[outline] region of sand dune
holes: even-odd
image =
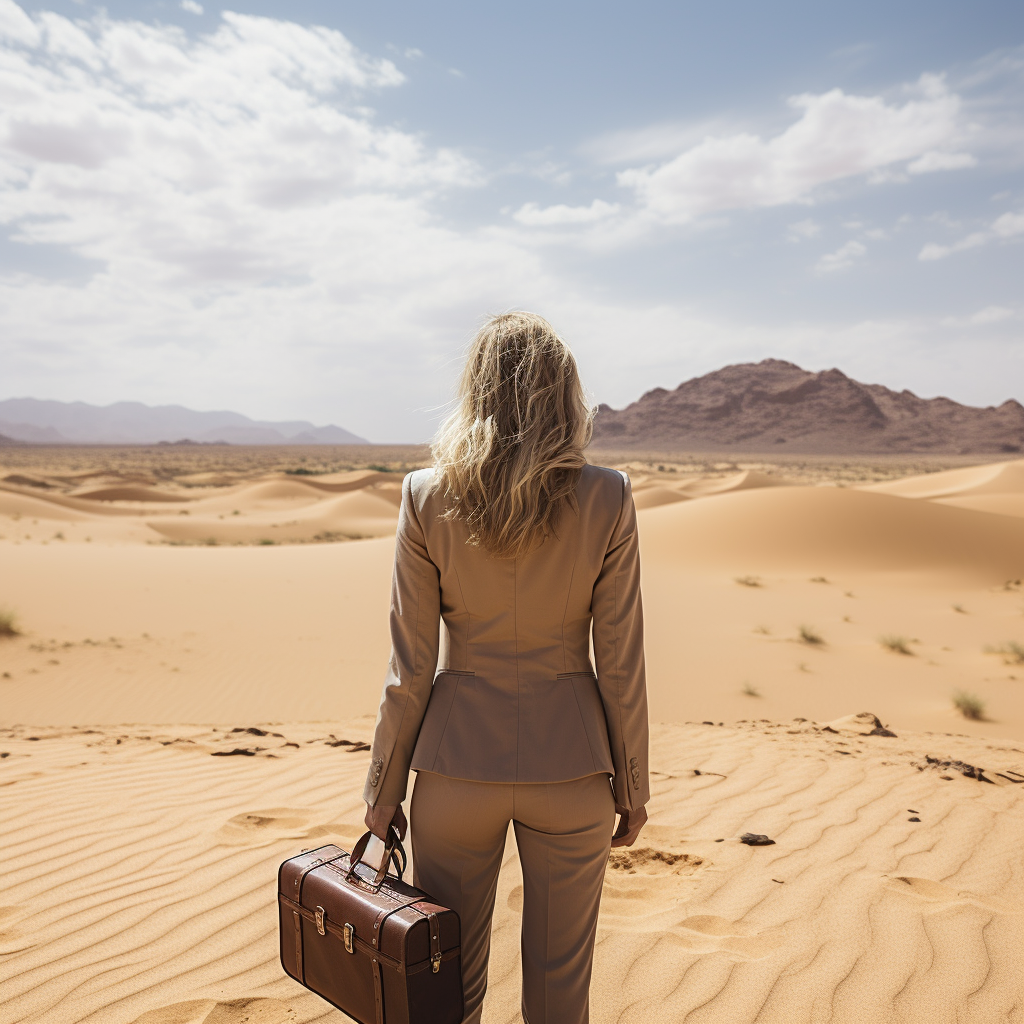
[[[789,480],[752,470],[746,470],[725,478],[690,481],[679,485],[680,490],[692,496],[700,496],[730,493],[736,491],[772,487],[789,486]]]
[[[594,1022],[995,1024],[1020,1020],[1020,950],[1024,944],[1024,660],[1024,532],[1018,462],[934,474],[876,488],[779,486],[783,478],[756,470],[699,480],[637,474],[655,776],[650,822],[635,849],[615,852],[608,865],[592,997]],[[36,475],[0,483],[0,605],[14,608],[22,634],[0,640],[0,1024],[99,1021],[115,1024],[268,1024],[343,1019],[282,975],[278,962],[273,878],[282,858],[330,840],[349,846],[362,829],[359,795],[388,646],[387,611],[399,490],[398,475],[362,470],[328,475],[203,473],[171,485],[124,474]],[[510,845],[499,884],[486,1024],[517,1022],[522,873]],[[984,702],[980,719],[963,719],[950,699],[960,689]],[[743,832],[766,833],[775,845],[753,848],[738,841]]]
[[[1024,493],[1017,494],[1011,493],[999,493],[997,494],[971,494],[960,497],[943,498],[933,499],[935,503],[1001,515],[1024,517]]]
[[[689,496],[676,489],[663,486],[651,485],[634,489],[634,500],[636,508],[640,510],[656,507],[667,504],[674,504],[685,501],[690,500]]]
[[[192,495],[170,494],[151,487],[137,486],[116,486],[76,492],[75,497],[94,501],[111,502],[115,501],[143,503],[157,502],[162,503],[178,503],[194,500]]]
[[[35,501],[41,517],[58,519],[63,518],[60,510],[70,509],[93,515],[138,515],[135,510],[103,504],[66,494],[42,491],[18,485],[0,483],[0,500],[5,508],[10,495],[15,495]],[[45,511],[50,509],[50,515]]]
[[[1024,494],[1024,459],[922,475],[884,483],[869,485],[863,489],[907,497],[922,498],[943,498],[957,496],[992,494]]]
[[[237,494],[234,504],[243,504],[250,509],[278,505],[278,511],[254,511],[242,518],[202,518],[198,516],[148,521],[152,530],[169,539],[198,541],[211,540],[221,543],[251,543],[255,542],[290,543],[317,539],[326,540],[356,539],[394,535],[397,522],[397,505],[375,491],[356,491],[329,498],[321,498],[314,506],[304,505],[283,520],[279,513],[279,503],[290,499],[278,490],[276,501],[264,497],[257,502],[248,495]]]
[[[607,870],[592,991],[592,1021],[794,1022],[827,1019],[841,1023],[987,1024],[1018,1019],[1022,890],[1019,845],[1024,787],[1008,781],[1024,770],[1020,752],[992,743],[920,736],[850,738],[824,732],[810,722],[759,722],[732,726],[661,726],[654,728],[652,820],[635,848],[614,853]],[[172,728],[8,730],[2,738],[6,787],[0,791],[3,832],[4,915],[0,922],[5,1022],[104,1020],[116,1024],[279,1024],[343,1018],[282,974],[278,961],[274,881],[277,863],[301,849],[333,841],[349,847],[360,831],[360,797],[371,718],[333,724]],[[510,843],[498,887],[486,1024],[518,1020],[521,870]],[[928,763],[951,753],[984,766],[991,785]],[[744,832],[767,834],[775,845],[753,848],[738,842]],[[210,756],[248,749],[252,755]]]
[[[641,544],[658,551],[657,557],[683,564],[718,564],[747,571],[770,567],[897,572],[914,571],[996,583],[1024,575],[1024,539],[1020,524],[1006,517],[850,489],[789,487],[758,489],[644,511]]]

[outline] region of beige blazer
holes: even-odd
[[[433,470],[416,471],[405,477],[397,537],[390,619],[393,648],[378,715],[364,797],[368,803],[397,804],[405,798],[410,768],[466,780],[531,783],[565,781],[607,771],[618,803],[632,809],[648,802],[648,722],[636,515],[628,477],[614,470],[585,466],[578,487],[578,515],[565,508],[551,536],[524,557],[502,560],[469,543],[465,524],[440,521],[444,497],[431,489]],[[590,661],[591,631],[596,667]]]

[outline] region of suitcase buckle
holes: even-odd
[[[315,909],[315,921],[318,932],[322,937],[326,934],[324,924],[325,912],[323,906],[317,906]]]
[[[442,954],[440,952],[433,955],[431,959],[432,965],[432,972],[438,974],[442,958]]]
[[[350,923],[345,923],[343,931],[343,940],[346,951],[351,954],[355,953],[354,941],[355,929]]]

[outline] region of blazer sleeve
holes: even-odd
[[[623,475],[622,503],[594,589],[592,601],[594,651],[599,688],[604,708],[615,771],[613,786],[616,802],[630,809],[640,808],[649,800],[649,734],[640,579],[640,564],[636,515],[629,479]]]
[[[371,751],[371,762],[363,794],[367,804],[398,805],[406,796],[410,762],[429,699],[438,659],[440,618],[440,576],[438,568],[430,559],[412,496],[412,473],[405,477],[398,525],[390,610],[391,656],[383,688]]]

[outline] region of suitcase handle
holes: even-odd
[[[392,824],[388,830],[384,854],[377,872],[371,885],[375,890],[380,888],[387,874],[388,868],[392,862],[401,881],[407,865],[407,856],[396,828]],[[350,855],[350,865],[345,879],[351,883],[357,866],[361,863],[372,832],[367,830],[357,841]]]

